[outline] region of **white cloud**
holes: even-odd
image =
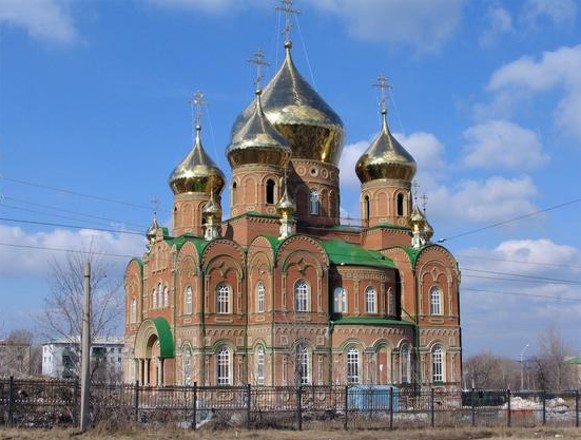
[[[537,27],[539,21],[543,18],[550,20],[556,27],[575,24],[577,6],[575,0],[528,0],[523,7],[523,20],[530,26]]]
[[[0,226],[0,276],[11,277],[25,276],[30,277],[46,277],[50,272],[50,262],[54,260],[64,261],[67,253],[53,249],[61,249],[85,251],[89,249],[106,254],[105,258],[113,264],[118,272],[128,263],[130,256],[141,256],[144,250],[144,238],[138,235],[87,230],[74,231],[62,229],[58,229],[48,232],[37,232],[29,233],[19,227]]]
[[[542,152],[542,145],[538,136],[535,132],[508,121],[495,120],[473,126],[463,132],[468,144],[465,148],[467,154],[464,160],[465,164],[473,167],[494,168],[501,167],[518,170],[531,170],[547,163],[549,157]]]
[[[487,12],[487,21],[488,27],[479,38],[479,43],[483,46],[490,46],[496,43],[505,35],[514,33],[513,20],[511,13],[506,9],[496,3],[490,7]]]
[[[236,0],[146,0],[147,3],[153,6],[166,9],[185,10],[195,10],[211,14],[222,14],[230,12],[233,10],[251,7],[260,6],[266,7],[271,6],[266,2],[258,0],[246,0],[242,1]]]
[[[318,0],[314,5],[326,12],[330,12],[339,16],[346,22],[349,32],[354,36],[360,39],[388,44],[402,44],[416,47],[421,51],[430,51],[438,48],[452,35],[460,20],[462,5],[462,0],[392,0],[388,1],[382,0]]]
[[[0,25],[8,25],[25,29],[32,37],[50,40],[62,43],[71,43],[75,41],[77,37],[77,32],[74,26],[73,21],[65,1],[61,0],[0,0]]]
[[[563,47],[551,52],[545,52],[540,59],[524,57],[503,66],[493,73],[487,87],[489,91],[495,94],[493,103],[489,107],[488,112],[494,113],[511,111],[515,104],[525,99],[553,89],[562,90],[563,95],[557,107],[554,111],[554,115],[557,125],[565,130],[581,143],[581,114],[578,110],[581,103],[581,52],[581,45],[571,47]]]

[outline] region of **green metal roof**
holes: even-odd
[[[386,228],[400,230],[411,231],[411,228],[407,226],[395,225],[393,224],[383,223],[371,227],[366,230],[372,230]]]
[[[391,259],[376,251],[365,249],[357,245],[347,243],[340,240],[334,239],[332,240],[319,240],[319,242],[328,254],[331,263],[335,265],[356,265],[361,266],[384,267],[395,268],[395,265]]]
[[[331,322],[335,325],[365,325],[388,326],[394,326],[394,325],[415,327],[416,324],[412,322],[406,321],[395,320],[377,317],[344,317]]]
[[[160,345],[160,358],[172,358],[175,356],[175,352],[173,336],[168,322],[165,318],[161,317],[156,317],[151,319],[155,326]]]
[[[185,234],[178,237],[172,238],[167,238],[165,241],[171,246],[175,245],[179,251],[187,241],[193,243],[197,250],[200,256],[209,242],[203,238],[189,234]]]
[[[411,246],[403,246],[405,247],[401,247],[408,255],[410,257],[412,269],[413,267],[414,269],[419,255],[424,248],[424,247],[419,248],[415,248]]]
[[[581,364],[581,356],[580,356],[566,360],[566,363],[571,364]]]

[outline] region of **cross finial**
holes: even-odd
[[[377,76],[377,82],[372,84],[372,87],[380,89],[380,99],[379,103],[382,115],[383,114],[387,113],[387,108],[386,104],[387,100],[387,90],[392,88],[388,81],[387,77],[382,73]]]
[[[196,126],[200,125],[201,118],[203,114],[202,107],[207,105],[207,101],[204,100],[205,96],[200,90],[197,90],[192,96],[189,101],[192,106],[193,119]]]
[[[294,13],[294,15],[298,15],[302,12],[300,10],[292,8],[293,4],[293,0],[280,0],[280,6],[275,6],[275,10],[278,10],[284,12],[286,16],[286,21],[285,28],[283,32],[285,35],[285,43],[290,43],[290,34],[292,27],[292,21],[291,17]]]
[[[420,186],[416,179],[412,182],[413,194],[414,200],[414,204],[417,205],[418,203],[418,194]]]
[[[160,202],[159,198],[157,196],[153,196],[151,200],[151,202],[153,213],[153,217],[156,218],[156,215],[159,208]]]
[[[424,192],[420,198],[422,199],[422,208],[425,215],[426,212],[426,208],[428,197]]]
[[[254,82],[257,90],[261,88],[261,82],[264,76],[262,69],[263,66],[270,66],[270,64],[264,60],[264,53],[261,49],[257,49],[259,50],[253,54],[253,58],[249,58],[248,62],[256,65],[257,72],[256,74],[256,78]]]

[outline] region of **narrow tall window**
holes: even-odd
[[[265,287],[262,281],[261,281],[257,284],[256,291],[256,312],[259,313],[263,313],[265,310]]]
[[[319,194],[316,190],[312,190],[310,194],[310,207],[309,211],[311,215],[319,215],[320,203],[319,198]]]
[[[308,284],[303,280],[298,280],[295,284],[295,310],[298,312],[305,312],[309,310],[309,300],[308,302],[309,291]]]
[[[377,313],[377,294],[376,290],[372,287],[367,287],[367,288],[365,292],[365,307],[366,313],[368,313],[372,314]]]
[[[442,290],[438,287],[433,287],[430,292],[430,313],[433,315],[442,315],[441,299],[442,301]]]
[[[169,307],[169,289],[166,285],[164,288],[163,295],[164,307]]]
[[[402,348],[401,353],[400,359],[401,365],[401,383],[409,383],[410,381],[409,372],[410,374],[410,352],[407,345]]]
[[[338,287],[334,289],[334,313],[347,313],[347,292],[343,287]]]
[[[359,352],[356,348],[352,347],[348,349],[346,358],[347,362],[346,380],[348,384],[358,384],[360,381],[359,373],[360,374],[359,356]]]
[[[269,204],[274,204],[275,200],[275,184],[273,180],[272,179],[268,179],[266,183],[266,203]]]
[[[183,385],[192,385],[192,351],[190,346],[186,345],[183,350]]]
[[[133,298],[131,302],[130,309],[130,323],[135,323],[137,320],[137,302],[135,298]]]
[[[160,308],[162,308],[164,304],[163,301],[163,289],[161,283],[158,284],[157,293],[158,297],[157,301],[159,309]]]
[[[152,292],[152,309],[156,309],[157,307],[157,290],[154,288]]]
[[[227,314],[231,312],[230,303],[230,299],[231,289],[229,285],[221,283],[216,288],[216,309],[217,313]]]
[[[225,346],[221,346],[217,353],[217,385],[231,385],[231,354],[229,349]]]
[[[310,382],[309,353],[308,348],[305,344],[301,344],[296,348],[295,371],[296,383],[302,385],[309,384]]]
[[[231,200],[231,204],[234,205],[237,203],[237,183],[233,181],[232,185]]]
[[[185,314],[192,314],[193,312],[193,294],[191,286],[187,286],[187,287],[185,291]]]
[[[256,354],[256,383],[259,385],[264,385],[265,381],[265,351],[263,346],[258,346]]]
[[[369,221],[370,209],[370,201],[368,196],[365,196],[363,205],[364,203],[363,210],[364,208],[363,216],[363,220]]]
[[[443,359],[443,351],[441,346],[437,345],[432,349],[432,382],[444,382]]]
[[[402,195],[401,193],[397,195],[397,215],[399,216],[403,216],[404,214],[404,203],[405,199],[403,193]]]

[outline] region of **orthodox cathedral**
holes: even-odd
[[[168,182],[174,194],[171,229],[158,224],[156,218],[146,233],[148,244],[143,257],[131,259],[126,269],[125,379],[148,385],[184,384],[217,385],[378,384],[423,384],[453,386],[461,382],[461,339],[459,297],[460,275],[456,260],[447,249],[430,241],[433,231],[423,211],[413,203],[412,182],[417,168],[414,159],[390,133],[384,104],[379,133],[355,165],[360,182],[361,226],[340,224],[339,160],[345,136],[342,120],[301,75],[293,63],[291,41],[287,37],[285,58],[277,73],[233,123],[231,140],[225,151],[231,170],[230,183],[203,147],[201,126],[198,117],[192,150],[174,170]],[[230,218],[222,219],[221,195],[225,189],[230,193]]]

